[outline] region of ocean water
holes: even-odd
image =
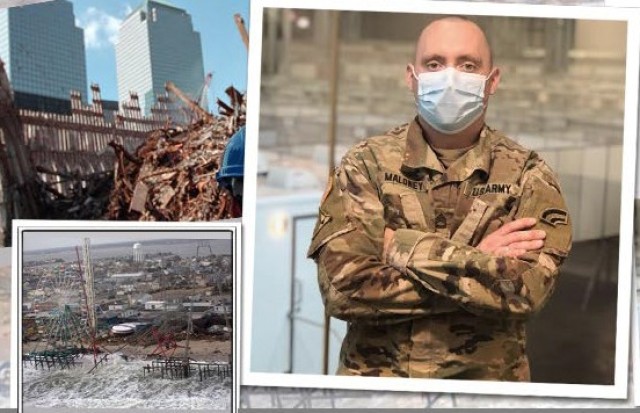
[[[83,365],[73,369],[57,370],[37,370],[25,363],[23,371],[23,402],[25,407],[73,408],[77,409],[100,408],[128,408],[175,410],[230,410],[232,385],[231,378],[219,379],[214,377],[201,381],[196,377],[178,380],[163,379],[158,377],[143,376],[143,366],[151,362],[138,360],[126,361],[116,357],[89,373],[93,364],[92,357],[86,357],[83,361]]]
[[[145,241],[141,242],[143,246],[143,252],[147,257],[160,252],[165,253],[169,252],[177,255],[183,258],[194,257],[198,254],[198,239],[191,242],[181,242],[174,244],[155,243],[152,241]],[[91,245],[91,254],[93,259],[100,259],[120,257],[130,257],[132,254],[132,245]],[[65,248],[65,249],[31,252],[24,252],[24,260],[27,262],[31,260],[58,258],[73,262],[77,261],[77,254],[75,248]],[[231,241],[209,240],[211,251],[207,248],[201,247],[199,253],[202,256],[208,256],[210,253],[227,255],[231,253]],[[80,251],[81,256],[82,258],[82,251]]]

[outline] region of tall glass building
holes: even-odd
[[[69,101],[71,89],[82,93],[84,98],[87,82],[84,37],[84,30],[76,26],[72,2],[65,0],[53,0],[53,1],[19,7],[15,7],[0,9],[0,55],[16,96],[16,102],[19,106],[28,107],[35,102],[55,105],[57,101]]]
[[[150,109],[158,96],[164,94],[166,81],[173,81],[182,91],[195,98],[204,83],[204,72],[200,34],[193,29],[191,17],[185,10],[176,7],[165,1],[155,0],[145,0],[141,6],[136,9],[125,19],[120,28],[116,45],[116,55],[118,90],[120,104],[128,100],[130,91],[138,93],[141,108],[145,114],[149,114]]]

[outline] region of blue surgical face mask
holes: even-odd
[[[484,110],[484,97],[485,85],[488,78],[480,74],[461,72],[451,67],[444,70],[433,72],[424,72],[417,75],[412,67],[414,77],[418,80],[416,99],[416,104],[419,115],[434,129],[444,134],[453,134],[463,131],[481,116]]]

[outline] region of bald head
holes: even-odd
[[[416,71],[422,71],[436,69],[435,63],[440,63],[449,66],[457,67],[461,70],[485,74],[489,73],[493,66],[493,61],[491,49],[485,33],[476,23],[462,16],[449,16],[434,21],[427,25],[422,31],[416,43],[415,60]],[[469,58],[474,67],[464,63],[465,58]],[[430,60],[435,60],[431,64],[431,69],[426,68]],[[444,62],[448,57],[457,59]]]
[[[482,100],[482,113],[471,123],[455,134],[457,138],[451,140],[451,134],[440,132],[429,123],[432,119],[429,114],[425,115],[421,114],[422,124],[430,142],[439,148],[451,148],[463,144],[470,145],[475,141],[484,123],[484,118],[490,96],[496,92],[501,76],[499,68],[493,66],[491,50],[484,32],[477,24],[464,17],[452,16],[433,21],[423,29],[417,41],[414,62],[407,65],[405,73],[405,82],[416,98],[420,110],[420,102],[428,101],[427,93],[423,93],[419,99],[417,94],[419,84],[433,85],[434,80],[437,87],[442,87],[442,82],[438,83],[439,76],[431,76],[428,72],[438,72],[451,69],[468,75],[456,79],[483,79]],[[444,105],[450,110],[456,99]],[[429,103],[436,106],[436,100]],[[446,90],[454,88],[449,85]],[[456,119],[462,118],[457,115]]]

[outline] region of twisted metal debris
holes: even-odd
[[[165,220],[214,220],[232,217],[230,193],[217,185],[216,176],[227,141],[246,121],[246,96],[231,86],[225,91],[230,100],[230,104],[217,100],[219,116],[214,116],[200,109],[194,122],[186,126],[168,126],[148,132],[146,139],[131,153],[120,143],[114,140],[109,143],[115,154],[115,170],[88,174],[54,171],[41,166],[36,167],[37,172],[57,177],[55,181],[49,183],[39,180],[43,218],[52,219],[97,219],[154,221]],[[60,183],[66,189],[61,192],[55,188]]]
[[[115,220],[172,221],[185,220],[189,221],[214,220],[232,217],[230,193],[217,185],[216,176],[227,141],[246,121],[246,96],[230,86],[226,92],[230,99],[230,106],[218,99],[219,116],[205,116],[187,127],[171,127],[152,131],[144,143],[137,148],[134,154],[128,153],[125,148],[114,142],[109,143],[116,153],[117,160],[114,175],[114,187],[111,193],[111,199],[105,218]]]

